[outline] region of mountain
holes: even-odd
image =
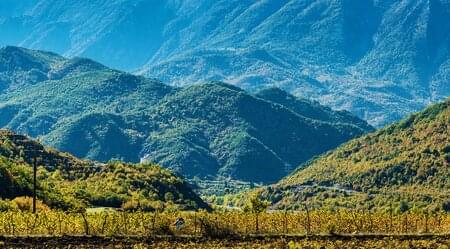
[[[0,50],[0,57],[2,62],[0,70],[1,86],[3,95],[0,113],[3,117],[0,125],[8,125],[18,132],[28,134],[34,137],[48,132],[48,128],[54,126],[57,122],[70,117],[94,112],[107,111],[121,114],[125,112],[130,114],[144,110],[158,102],[165,95],[173,89],[157,81],[146,79],[110,69],[88,59],[79,58],[67,59],[45,52],[36,51],[13,47],[7,47]]]
[[[122,207],[132,208],[134,203],[140,203],[140,208],[154,209],[162,207],[184,209],[209,208],[190,188],[185,181],[159,166],[148,164],[136,165],[114,162],[103,164],[78,159],[69,154],[60,152],[42,145],[26,136],[16,134],[7,130],[0,130],[0,186],[0,199],[12,199],[16,197],[32,195],[32,165],[35,159],[39,167],[37,175],[37,197],[52,208],[71,209],[93,206]]]
[[[303,203],[316,207],[329,207],[333,208],[344,207],[369,209],[374,208],[387,208],[391,206],[402,209],[427,207],[439,210],[450,211],[449,199],[450,195],[450,173],[449,169],[450,157],[450,97],[446,101],[434,105],[399,122],[380,130],[350,141],[334,150],[300,166],[296,171],[282,180],[277,184],[263,190],[264,195],[273,201],[276,207],[299,207]]]
[[[3,80],[0,104],[0,126],[41,139],[46,144],[79,157],[106,162],[113,158],[130,162],[151,161],[171,169],[187,177],[215,178],[219,176],[254,182],[275,182],[291,171],[293,165],[297,165],[350,139],[372,130],[371,126],[347,112],[334,111],[315,102],[299,99],[279,89],[266,89],[255,96],[231,85],[218,82],[204,83],[182,88],[174,88],[156,81],[110,69],[92,60],[80,58],[69,59],[50,53],[14,47],[7,47],[0,50],[0,61],[4,62],[0,71]],[[41,75],[36,78],[29,75]]]
[[[189,176],[213,176],[217,174],[247,181],[260,182],[273,182],[287,174],[297,162],[304,162],[313,156],[332,148],[354,136],[358,136],[371,129],[367,126],[359,127],[350,123],[332,123],[306,117],[283,106],[257,98],[237,88],[222,83],[209,83],[184,88],[162,100],[156,108],[150,112],[150,120],[156,121],[155,126],[160,128],[150,134],[145,143],[142,152],[143,157],[160,163]]]
[[[372,125],[380,127],[402,118],[411,112],[418,111],[429,104],[446,98],[450,93],[450,4],[447,0],[366,0],[265,0],[261,1],[241,0],[168,0],[109,0],[87,1],[30,0],[16,1],[6,0],[0,3],[0,45],[13,45],[53,51],[69,57],[80,56],[92,58],[111,67],[135,72],[178,86],[182,86],[212,80],[227,82],[253,92],[272,86],[279,87],[297,96],[311,98],[335,109],[345,109],[368,121]]]
[[[278,88],[270,88],[259,91],[256,95],[257,97],[282,105],[295,112],[300,114],[305,117],[312,119],[319,120],[332,123],[337,123],[352,124],[363,130],[368,131],[374,129],[364,121],[358,118],[349,112],[344,110],[342,111],[337,111],[325,106],[320,105],[318,102],[311,101],[307,99],[301,98],[296,97]]]

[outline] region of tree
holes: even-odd
[[[173,202],[175,198],[173,194],[174,193],[168,192],[164,195],[164,199],[168,202]]]
[[[253,194],[248,200],[247,204],[245,205],[244,210],[246,212],[250,212],[254,214],[255,214],[255,218],[256,232],[259,232],[259,214],[265,211],[269,205],[269,202],[262,200],[258,194]]]
[[[403,213],[409,210],[410,209],[409,205],[407,201],[402,200],[399,205],[398,209],[400,213]]]
[[[443,204],[442,202],[442,209],[446,212],[450,212],[450,202],[448,199],[446,202],[445,200]]]

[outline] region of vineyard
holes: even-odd
[[[48,236],[74,235],[115,236],[142,236],[165,235],[205,237],[217,238],[254,235],[287,235],[350,234],[445,234],[450,231],[450,215],[443,213],[432,214],[420,213],[410,213],[398,214],[342,211],[334,212],[322,211],[300,212],[270,212],[264,213],[222,212],[211,213],[203,212],[169,212],[155,213],[135,212],[131,213],[114,211],[93,213],[69,213],[52,211],[35,214],[24,212],[6,212],[0,213],[0,235],[5,236],[43,235]],[[180,216],[185,222],[181,229],[177,230],[173,224]]]
[[[412,212],[400,214],[386,213],[355,212],[344,210],[335,212],[323,211],[283,212],[264,212],[260,213],[240,212],[145,212],[104,211],[73,213],[53,211],[42,211],[37,214],[26,212],[0,212],[0,247],[15,248],[180,248],[350,248],[371,246],[373,248],[450,248],[450,215],[446,213],[429,213]],[[180,229],[176,229],[173,222],[182,217],[186,223]]]

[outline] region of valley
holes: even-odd
[[[212,204],[228,208],[242,208],[250,192],[256,193],[269,202],[272,209],[301,209],[305,204],[313,208],[342,208],[379,210],[396,207],[405,211],[414,207],[448,211],[448,149],[449,139],[448,100],[431,106],[423,111],[377,131],[364,121],[345,111],[335,111],[316,102],[296,97],[278,88],[268,88],[253,94],[231,85],[220,82],[208,82],[180,88],[168,86],[163,83],[111,69],[91,60],[82,58],[68,59],[53,53],[14,47],[0,49],[0,58],[3,62],[0,72],[3,82],[0,105],[1,123],[6,128],[38,138],[50,149],[28,138],[6,130],[2,131],[4,147],[2,154],[12,168],[8,174],[19,174],[25,164],[33,164],[32,158],[40,157],[43,179],[55,174],[45,186],[57,186],[59,192],[42,189],[42,197],[49,194],[58,200],[45,199],[43,203],[69,209],[79,206],[133,207],[141,205],[140,200],[150,198],[162,202],[181,196],[181,208],[207,207],[192,191]],[[142,192],[143,182],[134,187],[130,182],[122,183],[116,179],[124,169],[135,175],[134,181],[146,181],[140,174],[159,170],[172,173],[153,164],[159,164],[187,181],[178,180],[182,190],[174,188],[169,197],[165,196],[167,189],[155,193]],[[4,196],[11,198],[29,194],[31,190],[26,183],[18,186],[11,177],[5,179],[11,186]],[[104,181],[103,193],[97,196],[98,186],[89,186],[92,178],[92,183]],[[79,200],[60,200],[58,195],[75,195]],[[185,203],[182,199],[186,194],[197,200]],[[81,192],[68,189],[77,187],[86,189]],[[136,190],[137,196],[132,198],[128,192]],[[54,149],[69,152],[61,153]]]
[[[386,248],[449,249],[450,239],[450,0],[56,0],[0,0],[0,248],[237,248],[297,249]]]

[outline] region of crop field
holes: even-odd
[[[0,213],[0,245],[9,248],[178,248],[356,248],[360,247],[383,248],[450,248],[450,215],[443,213],[428,214],[424,213],[407,213],[401,214],[343,211],[335,212],[321,211],[299,212],[271,212],[259,213],[231,212],[164,212],[160,213],[104,211],[100,212],[72,213],[49,211],[36,214],[25,212],[8,212]],[[186,222],[180,229],[176,229],[173,223],[178,218],[183,218]]]

